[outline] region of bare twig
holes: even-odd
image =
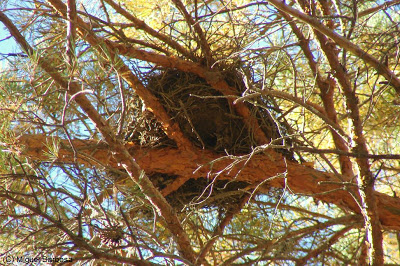
[[[236,214],[238,214],[248,201],[250,197],[250,194],[245,194],[245,195],[240,201],[238,205],[232,210],[227,212],[226,216],[223,219],[216,227],[211,237],[207,242],[200,252],[196,260],[198,262],[199,262],[205,259],[205,257],[219,237],[222,236],[224,229],[232,220]]]
[[[205,57],[207,61],[210,66],[214,63],[214,61],[212,57],[212,53],[203,30],[200,25],[200,24],[195,22],[194,20],[188,12],[183,4],[180,0],[172,0],[172,1],[182,13],[184,16],[186,21],[190,27],[193,27],[200,40],[199,41],[200,46],[202,49]]]
[[[143,21],[137,18],[127,11],[114,1],[112,0],[103,0],[119,13],[134,23],[135,27],[142,30],[155,37],[161,40],[180,53],[190,59],[195,60],[195,59],[194,55],[190,52],[188,51],[177,42],[173,40],[168,36],[160,32],[155,30],[149,26]]]
[[[131,156],[126,148],[116,137],[112,129],[104,119],[97,111],[84,94],[79,93],[80,87],[75,83],[66,81],[49,63],[46,59],[38,57],[38,63],[53,79],[57,84],[65,89],[69,88],[69,93],[75,96],[75,100],[93,122],[111,148],[116,154],[121,164],[132,178],[147,196],[157,209],[162,217],[166,220],[168,228],[175,237],[179,247],[182,256],[193,262],[195,259],[195,254],[191,247],[189,239],[173,209],[161,194],[154,186],[141,168]],[[12,22],[8,18],[4,13],[0,12],[0,19],[27,54],[31,56],[35,52]],[[56,6],[61,6],[65,11],[65,6],[57,0],[49,1]],[[80,242],[85,243],[86,248],[93,254],[97,253],[83,241],[79,239]],[[76,238],[73,235],[68,236]]]
[[[269,2],[277,8],[301,20],[308,24],[312,27],[319,32],[332,39],[336,44],[349,51],[366,62],[366,63],[375,68],[378,73],[384,76],[395,89],[398,94],[400,94],[400,80],[393,71],[392,71],[378,60],[366,52],[350,41],[336,33],[324,25],[317,19],[307,15],[304,13],[286,4],[282,1],[276,0],[270,0]]]
[[[74,67],[75,57],[75,51],[76,29],[77,17],[76,8],[76,4],[75,0],[68,0],[67,7],[67,31],[66,48],[67,62],[71,70],[72,71]]]

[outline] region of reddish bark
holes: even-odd
[[[313,73],[316,79],[316,82],[321,93],[320,94],[324,107],[324,112],[327,116],[333,123],[339,127],[337,120],[337,115],[334,104],[333,97],[336,85],[335,81],[329,76],[325,79],[324,79],[319,71],[313,55],[309,46],[310,39],[305,38],[302,32],[297,26],[293,19],[289,15],[284,12],[279,12],[288,22],[296,36],[299,40],[299,44],[302,50],[308,61],[309,66]],[[346,180],[351,180],[354,176],[352,168],[352,164],[348,156],[339,156],[339,161],[341,168],[341,172],[346,178]],[[333,129],[330,129],[332,136],[336,148],[342,151],[348,152],[349,150],[345,139],[341,136]]]
[[[255,186],[269,178],[286,171],[286,179],[290,189],[294,193],[308,195],[316,199],[343,207],[356,213],[360,213],[360,209],[348,191],[342,190],[340,185],[332,184],[339,181],[335,175],[313,169],[291,161],[287,161],[287,167],[280,154],[264,154],[254,155],[247,165],[242,170],[243,162],[236,164],[229,173],[225,172],[218,177],[222,179],[245,181]],[[190,153],[173,148],[153,149],[144,149],[132,144],[125,144],[127,148],[136,161],[146,173],[160,172],[165,174],[198,178],[206,176],[210,171],[210,167],[208,163],[222,156],[206,150],[199,150],[195,153]],[[94,141],[73,140],[73,144],[78,152],[78,161],[86,164],[95,162],[89,162],[88,158],[92,156],[97,160],[111,167],[122,168],[113,157],[107,144]],[[386,227],[396,230],[400,230],[400,199],[381,193],[373,192],[379,211],[380,222]],[[20,153],[39,161],[48,160],[45,154],[47,150],[46,143],[51,143],[52,139],[39,135],[30,135],[19,138],[16,144],[25,146],[24,150],[20,148]],[[73,153],[67,140],[60,140],[59,161],[64,163],[73,162]],[[281,177],[272,179],[260,188],[260,192],[265,191],[272,187],[281,188],[285,186],[285,179]],[[218,172],[233,162],[230,158],[213,163],[212,173]],[[240,174],[236,177],[237,172],[241,169]],[[199,165],[204,166],[198,170]],[[349,190],[354,189],[349,186]]]
[[[393,71],[392,71],[378,60],[344,37],[341,36],[327,27],[322,24],[318,19],[310,16],[286,4],[285,5],[285,1],[274,0],[270,0],[269,3],[273,5],[278,9],[306,23],[322,34],[333,40],[336,44],[350,52],[361,59],[369,65],[373,67],[378,73],[386,78],[394,88],[399,95],[400,93],[400,80]]]
[[[90,29],[91,28],[89,24],[85,22],[78,16],[77,19],[77,31],[85,40],[107,58],[107,57],[111,58],[119,74],[129,85],[143,101],[145,104],[147,109],[153,113],[157,119],[162,125],[165,132],[168,136],[176,142],[179,147],[190,150],[192,146],[192,144],[184,135],[180,129],[179,125],[175,123],[171,120],[164,107],[159,101],[150,91],[146,89],[140,81],[132,72],[129,68],[119,57],[114,48],[96,36]],[[55,0],[49,1],[56,11],[57,11],[66,18],[67,8],[61,1]],[[108,49],[107,50],[109,54],[105,53],[104,47],[102,47],[102,43],[106,45]]]
[[[359,170],[357,176],[358,191],[361,201],[361,212],[364,217],[367,239],[370,245],[369,250],[369,261],[375,265],[383,265],[384,261],[382,226],[379,217],[379,210],[377,206],[374,191],[374,177],[370,169],[369,159],[360,157],[356,159]],[[355,146],[352,150],[358,154],[368,154],[368,150],[363,131],[363,127],[358,104],[359,100],[356,94],[356,87],[353,88],[348,75],[344,67],[339,61],[338,54],[337,44],[316,28],[314,28],[314,33],[324,54],[327,59],[332,70],[333,74],[345,96],[347,109],[352,122],[353,140]],[[320,1],[323,14],[327,16],[331,16],[330,4],[325,1]],[[313,8],[305,1],[299,1],[304,11]],[[323,92],[323,99],[329,103],[332,96],[328,92]],[[328,27],[333,25],[328,24]]]
[[[113,130],[105,119],[97,111],[81,89],[77,83],[66,80],[56,69],[52,67],[51,63],[43,58],[38,57],[37,63],[54,81],[57,85],[64,89],[75,101],[90,119],[102,135],[109,146],[116,159],[128,173],[131,179],[135,181],[141,190],[158,211],[160,215],[165,221],[166,226],[175,238],[178,245],[178,248],[183,257],[192,262],[195,261],[196,256],[190,244],[190,241],[179,220],[174,210],[160,193],[154,186],[134,159],[129,153],[127,149],[116,137]],[[16,41],[28,55],[32,55],[36,53],[13,23],[8,18],[4,13],[0,12],[0,20],[7,28]],[[55,4],[60,4],[58,0],[54,0]],[[64,4],[62,8],[66,9]]]

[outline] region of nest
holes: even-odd
[[[201,148],[213,150],[217,152],[235,154],[251,152],[252,147],[256,146],[252,130],[246,127],[242,117],[238,116],[228,103],[227,99],[219,92],[214,89],[202,78],[194,74],[175,70],[164,70],[149,76],[146,82],[147,86],[163,105],[170,116],[180,127],[183,133],[197,146]],[[146,114],[144,109],[141,114],[136,114],[134,121],[134,127],[130,127],[126,136],[127,140],[136,142],[143,146],[174,145],[164,133],[161,126],[150,113]],[[271,139],[280,138],[280,133],[275,122],[269,113],[249,104],[249,108],[258,119],[261,127],[265,134]],[[237,89],[239,93],[246,89],[241,77],[232,70],[225,73],[227,83]],[[135,113],[141,108],[136,107]]]
[[[252,132],[245,124],[242,117],[238,116],[229,104],[227,98],[208,84],[206,80],[192,73],[183,72],[178,70],[167,69],[154,72],[148,76],[144,83],[160,101],[169,115],[179,126],[184,135],[198,147],[221,153],[238,154],[249,153],[257,145]],[[238,201],[242,197],[244,192],[236,193],[249,185],[243,182],[234,182],[216,181],[214,189],[208,192],[203,190],[211,183],[205,179],[190,180],[177,191],[167,197],[168,201],[174,206],[180,208],[186,204],[200,201],[204,195],[213,198],[222,193],[229,193],[228,197],[214,201],[210,201],[205,206],[211,205],[220,206],[228,205]],[[171,146],[176,144],[164,134],[160,124],[152,114],[143,109],[140,101],[136,98],[133,102],[131,123],[126,132],[126,139],[137,143],[143,146],[157,147],[166,145]],[[275,111],[248,104],[248,108],[257,119],[261,128],[269,139],[282,138],[281,134],[287,130],[278,124],[271,114]],[[227,83],[241,94],[246,88],[241,76],[234,70],[229,70],[222,73]],[[164,187],[155,179],[162,179],[164,184],[166,180],[174,180],[176,177],[157,174],[150,178],[160,190]],[[281,150],[288,159],[294,157],[286,151]],[[269,102],[265,99],[260,99],[264,107]]]
[[[240,202],[247,192],[245,189],[250,185],[246,182],[238,181],[216,180],[212,182],[204,178],[198,179],[190,179],[176,191],[166,198],[169,203],[177,209],[181,210],[185,208],[191,209],[191,207],[204,208],[211,208],[217,206],[219,210],[225,212],[235,208]]]
[[[118,246],[121,242],[124,236],[124,234],[123,230],[121,226],[117,226],[113,225],[115,226],[110,226],[106,228],[100,229],[101,228],[97,229],[100,231],[100,238],[103,244],[110,246]]]

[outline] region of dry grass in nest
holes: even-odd
[[[128,103],[128,116],[127,118],[128,124],[124,130],[123,134],[126,141],[131,141],[143,147],[153,147],[151,148],[170,146],[177,147],[174,141],[168,138],[168,137],[163,130],[161,123],[157,121],[152,113],[144,109],[142,101],[137,97],[132,97]]]
[[[227,99],[220,93],[213,88],[202,78],[194,74],[175,70],[163,70],[149,76],[147,86],[158,98],[174,121],[178,124],[185,135],[194,143],[199,147],[225,153],[235,154],[251,152],[252,147],[256,146],[252,131],[246,127],[242,117],[238,116],[228,103]],[[269,115],[265,113],[261,114],[259,108],[252,106],[248,106],[254,113],[267,136],[273,139],[281,137],[275,123]],[[231,86],[235,86],[239,94],[246,89],[241,77],[234,70],[225,72],[226,80]]]
[[[196,208],[204,208],[217,207],[222,210],[228,210],[236,206],[247,192],[245,189],[249,184],[245,182],[239,181],[216,180],[212,181],[202,178],[197,179],[190,179],[176,191],[169,195],[166,198],[175,209],[181,210],[185,208],[189,209]]]
[[[167,196],[166,199],[177,211],[185,211],[197,208],[207,208],[218,207],[219,210],[225,211],[235,207],[245,195],[247,193],[251,193],[245,189],[250,185],[246,182],[240,181],[218,180],[220,179],[211,180],[206,178],[199,178],[197,179],[191,179],[186,182],[177,190]],[[149,177],[157,188],[161,190],[173,182],[178,176],[171,176],[161,173],[152,173]]]
[[[246,127],[242,117],[238,116],[228,103],[227,99],[202,78],[192,73],[169,69],[167,70],[160,70],[148,75],[145,85],[160,101],[169,115],[180,127],[183,133],[198,147],[223,153],[238,154],[249,153],[256,145],[252,131]],[[227,208],[231,205],[236,205],[245,194],[244,189],[249,185],[245,182],[217,180],[213,182],[204,178],[189,180],[176,191],[167,196],[167,200],[178,210],[191,206]],[[174,145],[173,141],[169,140],[152,114],[143,110],[140,99],[136,99],[131,105],[132,110],[130,127],[126,130],[127,140],[134,141],[143,146],[158,147],[162,145]],[[249,109],[258,120],[261,128],[269,139],[281,138],[281,129],[274,120],[269,111],[258,106],[248,104]],[[226,82],[237,89],[239,95],[246,89],[242,77],[233,70],[225,72]],[[163,189],[177,177],[158,173],[149,176],[156,187]]]

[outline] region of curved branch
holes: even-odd
[[[145,195],[157,209],[160,215],[166,222],[168,228],[175,238],[182,256],[192,262],[195,260],[195,254],[191,247],[189,238],[182,226],[174,210],[152,183],[141,168],[129,153],[125,146],[118,140],[113,130],[108,123],[97,111],[92,104],[84,94],[80,93],[80,86],[76,83],[65,80],[57,70],[51,66],[50,61],[43,58],[39,57],[37,61],[39,66],[60,86],[67,91],[69,95],[76,95],[75,102],[78,104],[91,120],[102,135],[114,153],[116,159],[125,169],[134,182],[136,182]],[[35,52],[12,22],[8,18],[4,13],[0,12],[0,19],[10,32],[16,41],[25,51],[29,55],[35,54]],[[65,6],[57,0],[53,0],[57,5],[62,4],[65,11]]]
[[[261,192],[272,187],[283,188],[287,182],[291,192],[303,195],[307,195],[322,201],[335,204],[356,213],[360,213],[360,208],[346,189],[353,190],[355,186],[349,187],[337,182],[337,177],[333,174],[319,171],[291,161],[287,161],[287,165],[268,151],[262,154],[254,155],[243,169],[244,162],[238,163],[228,172],[221,173],[218,178],[228,180],[244,181],[256,186],[260,183],[270,178],[266,187],[261,187]],[[212,165],[208,164],[222,156],[199,148],[194,154],[172,148],[154,149],[144,149],[132,144],[126,144],[125,148],[129,151],[139,165],[147,172],[161,172],[169,175],[184,176],[196,179],[210,175],[214,175],[234,162],[235,158],[223,158]],[[72,140],[78,153],[78,162],[88,164],[84,155],[91,155],[103,163],[116,168],[122,168],[118,164],[117,158],[112,157],[109,145],[95,141],[83,140]],[[379,210],[379,217],[383,226],[396,230],[400,230],[400,199],[382,193],[374,192]],[[8,146],[15,147],[21,145],[25,146],[24,150],[15,148],[14,152],[27,156],[39,161],[48,161],[46,143],[51,143],[53,138],[40,135],[27,135],[18,139],[14,145],[8,144]],[[60,147],[58,161],[65,163],[73,162],[73,153],[69,146],[68,140],[59,139]],[[286,179],[275,177],[287,170]]]
[[[137,77],[132,72],[126,64],[118,56],[117,52],[114,47],[108,45],[108,42],[103,42],[103,40],[95,35],[88,24],[86,23],[78,16],[77,19],[78,32],[85,40],[102,54],[114,61],[115,67],[119,75],[122,77],[144,102],[148,110],[151,111],[162,125],[167,136],[175,141],[179,147],[190,150],[193,145],[186,137],[181,130],[178,124],[173,122],[163,106],[155,96],[146,88],[143,85]],[[53,6],[62,16],[66,17],[66,6],[58,0],[48,0]],[[102,47],[103,43],[107,47]],[[108,54],[104,50],[110,52]]]
[[[392,71],[378,60],[363,50],[353,43],[342,36],[341,36],[324,25],[317,19],[307,15],[304,13],[288,5],[286,5],[284,1],[274,0],[270,0],[268,1],[278,9],[289,14],[294,17],[306,23],[312,27],[319,32],[332,39],[338,45],[354,54],[356,56],[360,58],[375,69],[379,74],[383,75],[394,88],[399,95],[400,93],[400,80],[393,71]]]
[[[134,24],[136,29],[138,29],[142,30],[146,32],[152,36],[157,38],[162,41],[166,44],[173,48],[180,53],[186,57],[192,60],[196,60],[193,54],[188,51],[177,42],[171,39],[170,37],[155,30],[149,26],[143,21],[137,18],[124,9],[118,4],[116,3],[112,0],[103,0],[112,7],[117,12],[122,15],[129,20]]]
[[[199,23],[194,21],[190,14],[187,11],[185,7],[181,1],[179,0],[171,0],[182,13],[184,15],[186,22],[190,25],[188,26],[193,27],[200,40],[199,41],[200,47],[201,47],[206,59],[208,63],[208,65],[213,65],[214,61],[212,57],[212,53],[210,47],[208,43],[205,35],[202,28],[201,28]]]

